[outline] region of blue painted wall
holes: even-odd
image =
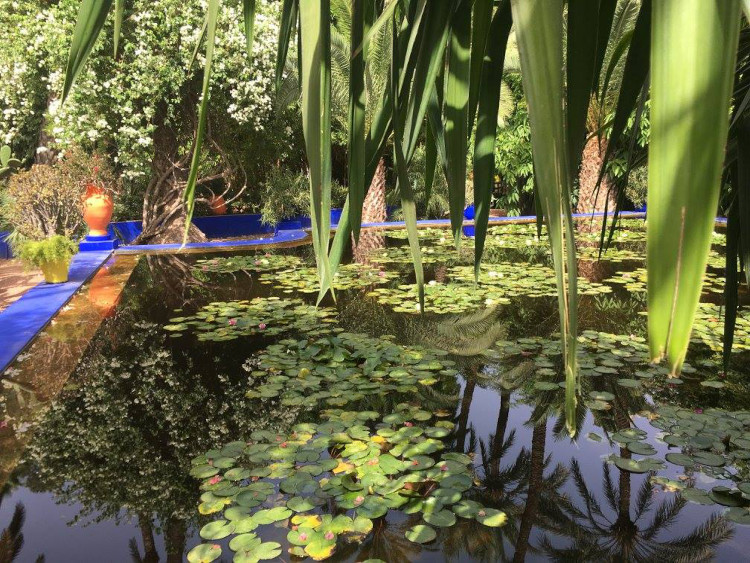
[[[13,257],[12,251],[9,244],[5,239],[11,233],[7,231],[0,231],[0,259],[9,259]]]
[[[276,228],[262,223],[260,214],[229,214],[199,217],[193,217],[193,222],[209,239],[258,235],[273,233],[277,230],[298,230],[312,227],[310,217],[304,216],[294,217],[280,222]],[[118,236],[123,243],[128,244],[132,243],[142,231],[142,221],[122,221],[112,223],[110,230],[111,234]],[[337,226],[342,212],[341,209],[331,209],[331,226]]]

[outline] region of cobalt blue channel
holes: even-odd
[[[41,283],[30,290],[0,313],[0,374],[49,322],[52,318],[72,297],[75,293],[98,269],[112,253],[108,252],[92,252],[80,253],[73,257],[69,272],[69,282],[54,284]]]

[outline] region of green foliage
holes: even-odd
[[[262,203],[260,210],[263,222],[270,225],[274,225],[284,219],[301,215],[309,215],[310,205],[310,194],[307,176],[303,173],[280,167],[273,167],[268,173],[260,193],[260,199]],[[337,182],[333,180],[331,192],[332,207],[342,207],[347,195],[347,188],[342,186]]]
[[[38,267],[46,263],[69,260],[78,252],[78,244],[66,237],[61,235],[54,235],[53,237],[38,241],[29,240],[21,243],[19,250],[19,255],[22,261],[29,266],[34,266]]]
[[[11,148],[7,145],[3,145],[0,149],[0,180],[6,179],[12,172],[20,167],[21,161],[12,157]]]
[[[7,200],[0,211],[3,219],[22,236],[33,239],[41,239],[56,234],[64,235],[69,237],[81,233],[83,225],[81,201],[87,183],[92,182],[113,192],[118,192],[118,182],[106,160],[97,156],[90,157],[79,149],[72,147],[63,156],[52,164],[34,164],[29,170],[25,170],[11,176],[3,196]]]
[[[648,183],[648,170],[647,166],[642,166],[631,171],[625,190],[625,194],[628,199],[636,209],[643,207],[646,203]]]
[[[503,87],[512,93],[513,108],[504,119],[497,132],[495,152],[495,168],[497,176],[497,184],[493,194],[492,207],[505,210],[509,216],[516,216],[530,212],[530,202],[533,197],[534,184],[531,142],[531,134],[528,115],[528,106],[523,94],[520,73],[506,72],[504,76]]]

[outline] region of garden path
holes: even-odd
[[[0,312],[37,284],[43,281],[43,277],[41,273],[37,271],[25,271],[22,263],[18,260],[0,260]]]

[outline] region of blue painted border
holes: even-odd
[[[19,355],[86,281],[90,279],[111,254],[110,251],[80,253],[74,256],[70,268],[68,282],[57,284],[41,283],[31,289],[0,313],[0,374]]]
[[[171,251],[208,249],[207,250],[224,248],[229,249],[248,247],[254,247],[302,241],[309,236],[307,232],[302,230],[289,230],[285,231],[278,231],[275,235],[262,238],[247,240],[219,241],[212,241],[193,243],[189,243],[182,245],[178,243],[168,244],[140,245],[130,245],[122,247],[116,252],[119,254],[137,254],[141,253]]]

